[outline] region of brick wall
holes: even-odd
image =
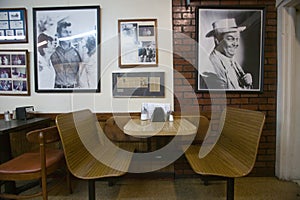
[[[205,113],[211,111],[211,107],[210,94],[206,92],[197,93],[195,99],[192,91],[188,89],[190,84],[195,88],[196,76],[194,66],[196,66],[196,48],[193,41],[196,39],[195,10],[196,6],[261,6],[266,8],[265,44],[264,45],[264,72],[263,76],[264,82],[262,93],[248,93],[228,92],[226,95],[226,101],[228,106],[232,106],[261,111],[266,114],[266,121],[260,143],[257,160],[253,170],[250,175],[255,176],[273,176],[275,173],[276,123],[276,111],[277,67],[277,50],[276,46],[277,36],[277,15],[275,5],[276,0],[192,0],[189,9],[185,5],[185,0],[173,0],[173,4],[172,8],[173,12],[174,49],[174,79],[175,101],[175,112],[181,112],[184,110],[193,110],[199,106],[200,112]],[[175,171],[176,175],[181,175],[194,174],[187,163],[183,156],[175,163]]]

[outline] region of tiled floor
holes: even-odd
[[[219,200],[226,199],[225,194],[225,188],[226,186],[224,181],[211,181],[209,186],[204,186],[202,181],[200,179],[192,178],[180,178],[172,179],[168,178],[164,179],[152,179],[148,178],[144,179],[122,177],[114,186],[108,186],[107,182],[101,181],[96,181],[96,191],[97,199],[114,200],[118,199],[131,200],[212,200]],[[246,177],[242,178],[237,178],[235,182],[235,200],[300,200],[300,186],[293,182],[281,181],[273,177]],[[49,200],[83,200],[88,199],[87,186],[87,182],[80,180],[73,180],[73,194],[68,194],[67,192],[65,183],[62,183],[58,190],[50,192],[49,196]],[[34,198],[36,200],[42,198]]]

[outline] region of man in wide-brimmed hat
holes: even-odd
[[[208,70],[201,72],[201,77],[205,82],[208,89],[227,89],[231,90],[236,89],[250,89],[252,86],[252,75],[249,73],[245,73],[241,66],[235,61],[234,56],[236,52],[239,45],[240,33],[245,30],[246,26],[237,26],[235,19],[232,18],[228,19],[224,19],[216,21],[212,24],[213,30],[212,30],[206,34],[206,37],[214,37],[215,46],[209,57],[211,64],[210,68]]]

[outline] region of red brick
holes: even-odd
[[[273,176],[275,172],[276,136],[276,106],[277,84],[277,13],[274,0],[210,0],[192,1],[190,8],[186,9],[184,1],[178,0],[173,0],[173,25],[174,33],[173,37],[174,47],[174,70],[178,71],[174,73],[174,89],[176,92],[176,96],[174,100],[176,112],[184,111],[186,112],[190,109],[199,109],[200,113],[210,113],[212,108],[211,105],[211,98],[216,99],[217,103],[216,107],[219,111],[224,107],[221,103],[223,97],[228,106],[239,107],[254,110],[259,110],[266,114],[266,121],[260,143],[259,148],[258,159],[250,175],[261,176]],[[225,96],[222,93],[218,94],[211,94],[208,92],[202,92],[196,93],[196,99],[193,91],[187,92],[185,91],[192,86],[195,90],[196,76],[193,64],[197,62],[196,56],[195,40],[197,33],[195,22],[195,10],[197,6],[205,6],[224,5],[234,6],[243,5],[266,7],[266,19],[264,51],[264,72],[262,75],[264,79],[263,92],[227,92]],[[184,174],[193,175],[194,173],[184,158],[175,169],[175,174]]]

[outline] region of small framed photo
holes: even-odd
[[[119,68],[133,67],[137,67],[158,66],[158,55],[157,32],[157,19],[130,19],[128,20],[118,20],[119,45]]]
[[[27,13],[25,8],[6,8],[4,9],[0,8],[0,44],[3,43],[26,43],[28,42],[27,29]]]
[[[29,71],[28,50],[0,50],[0,95],[18,95],[30,96],[30,80],[29,82],[30,76]]]
[[[198,44],[196,82],[196,91],[212,91],[216,90],[233,91],[262,92],[263,88],[264,48],[265,9],[260,7],[198,7],[196,10],[196,33]]]
[[[80,7],[56,7],[50,8],[46,7],[40,8],[33,8],[34,40],[35,85],[35,91],[41,93],[47,93],[52,92],[56,93],[85,92],[91,93],[100,92],[100,15],[100,6],[82,6]]]

